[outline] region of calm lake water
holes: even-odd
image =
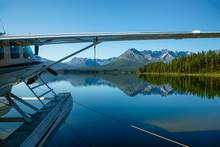
[[[44,79],[48,81],[50,85],[57,93],[64,92],[71,92],[74,101],[72,110],[67,118],[50,139],[47,146],[74,146],[78,147],[83,146],[139,146],[174,146],[186,145],[193,146],[220,146],[220,80],[211,78],[181,77],[148,76],[138,77],[135,75],[118,74],[98,75],[89,75],[83,74],[79,75],[69,74],[61,74],[57,77],[44,75]],[[19,95],[31,96],[31,93],[25,88],[23,84],[14,87],[13,91]]]

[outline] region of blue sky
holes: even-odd
[[[4,24],[8,34],[30,34],[77,32],[139,32],[137,31],[146,32],[190,32],[193,30],[200,30],[205,32],[210,31],[220,31],[220,0],[119,0],[38,0],[0,0],[0,17]],[[216,49],[220,49],[220,39],[195,39],[191,40],[172,40],[150,41],[113,42],[103,43],[97,47],[97,58],[106,58],[120,55],[123,52],[129,48],[135,48],[139,50],[151,49],[152,50],[159,50],[165,48],[173,50],[184,50],[196,52],[201,50]],[[40,51],[40,55],[49,59],[56,60],[86,45],[87,44],[66,44],[64,45],[55,45],[43,46]],[[92,50],[90,50],[78,55],[82,57],[92,57]]]

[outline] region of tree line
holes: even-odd
[[[220,71],[220,52],[214,51],[207,51],[209,52],[202,51],[204,52],[194,53],[184,57],[177,58],[173,60],[169,63],[168,64],[161,62],[157,62],[148,64],[143,67],[139,68],[138,72],[139,71],[141,73],[146,72],[150,73],[154,72],[159,73],[216,73]]]

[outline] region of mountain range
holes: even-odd
[[[184,51],[172,51],[167,49],[163,49],[159,51],[153,51],[149,50],[139,51],[137,49],[131,48],[126,51],[122,54],[120,56],[106,59],[96,59],[96,60],[88,58],[84,58],[74,57],[71,61],[67,62],[65,67],[68,69],[81,70],[87,70],[94,69],[95,66],[97,70],[112,70],[129,71],[138,69],[138,68],[150,63],[157,62],[161,62],[168,63],[172,61],[173,59],[189,55],[192,52]]]

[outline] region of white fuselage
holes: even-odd
[[[9,45],[0,45],[0,72],[1,70],[1,69],[6,68],[22,66],[29,65],[32,63],[34,64],[35,63],[39,62],[40,59],[35,57],[33,53],[31,48],[28,46],[19,46],[11,44],[7,44]]]
[[[44,64],[39,56],[35,56],[32,51],[32,49],[28,46],[24,46],[4,45],[4,46],[0,44],[0,95],[9,89],[10,89],[11,86],[35,75],[41,71]]]

